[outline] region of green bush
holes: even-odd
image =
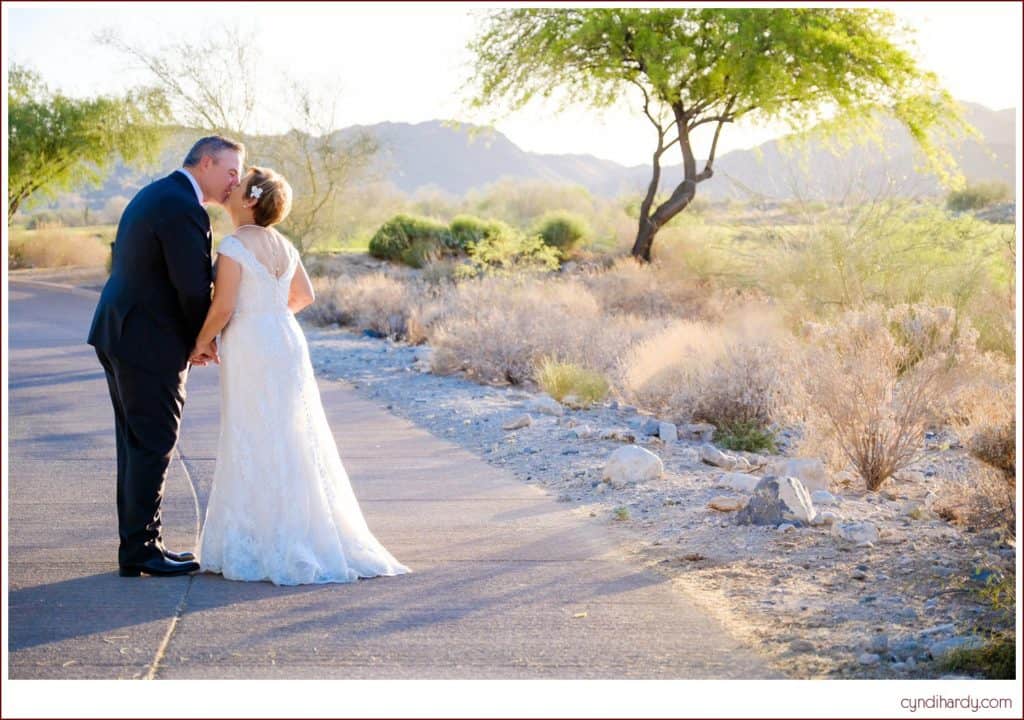
[[[968,186],[961,190],[953,191],[947,196],[947,208],[954,212],[962,212],[981,209],[997,203],[1011,201],[1012,195],[1009,186],[1001,182],[984,182]]]
[[[553,271],[559,267],[559,250],[545,244],[539,236],[525,236],[504,223],[497,221],[489,224],[490,235],[479,241],[468,246],[469,263],[457,267],[457,276],[462,279],[484,275],[509,275],[523,273]]]
[[[395,261],[403,261],[405,255],[415,244],[419,243],[419,249],[410,252],[409,257],[418,257],[432,247],[448,247],[450,240],[449,230],[446,225],[434,219],[402,214],[398,214],[386,222],[374,233],[369,243],[369,253],[375,257]]]
[[[559,250],[563,258],[568,257],[579,244],[591,238],[592,232],[584,217],[573,213],[562,211],[552,211],[544,214],[538,222],[536,232],[543,240],[545,244]]]
[[[730,450],[752,452],[765,452],[776,453],[776,447],[774,434],[757,423],[749,422],[742,422],[717,428],[714,437],[715,442],[722,447]]]
[[[497,225],[493,222],[487,222],[471,215],[462,214],[455,217],[451,222],[449,228],[452,247],[467,253],[470,246],[493,234]]]

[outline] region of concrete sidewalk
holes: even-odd
[[[492,678],[764,678],[777,676],[753,650],[742,646],[655,573],[634,566],[603,527],[582,521],[550,496],[369,402],[341,383],[321,382],[324,405],[369,526],[382,543],[414,573],[341,585],[282,588],[266,583],[238,583],[202,573],[192,577],[130,579],[117,577],[113,419],[102,370],[84,339],[97,295],[14,279],[10,284],[10,384],[9,650],[11,678]],[[213,473],[218,427],[217,369],[196,368],[190,379],[178,460],[173,463],[164,502],[165,535],[171,548],[194,549]]]

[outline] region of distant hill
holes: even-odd
[[[643,192],[649,179],[649,166],[628,167],[588,155],[562,155],[533,153],[524,151],[499,132],[434,120],[415,124],[386,122],[368,126],[351,126],[336,133],[341,138],[363,130],[377,137],[381,148],[372,173],[408,193],[430,186],[458,196],[506,177],[585,186],[593,194],[606,197]],[[867,185],[878,184],[886,175],[899,179],[897,192],[908,195],[929,195],[942,192],[937,180],[915,171],[915,150],[907,132],[895,123],[887,123],[883,134],[889,152],[883,157],[873,149],[857,148],[839,157],[812,143],[802,163],[784,152],[779,141],[771,141],[754,149],[729,152],[717,158],[714,178],[700,186],[700,196],[709,199],[760,197],[784,201],[798,192],[803,197],[828,199],[843,195],[854,177]],[[981,132],[981,141],[968,140],[952,150],[969,181],[998,180],[1015,187],[1015,110],[994,111],[979,105],[964,103],[967,120]],[[165,147],[160,161],[143,171],[117,166],[101,189],[81,191],[80,198],[97,210],[115,196],[131,196],[138,187],[178,166],[197,132],[181,129]],[[681,171],[678,165],[663,168],[664,186],[678,181]]]

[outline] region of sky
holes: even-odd
[[[554,106],[535,103],[513,114],[497,116],[468,110],[465,84],[471,73],[472,56],[465,46],[478,26],[483,5],[431,3],[404,4],[258,3],[209,3],[73,3],[59,4],[4,3],[4,64],[14,61],[34,67],[49,85],[71,95],[117,93],[148,80],[146,73],[116,51],[96,43],[95,33],[112,27],[130,40],[157,49],[183,38],[218,32],[226,24],[238,26],[259,57],[260,88],[265,99],[260,119],[263,130],[280,129],[287,108],[275,106],[274,80],[283,69],[317,86],[337,88],[341,97],[335,120],[339,127],[388,121],[414,123],[440,118],[490,124],[526,151],[549,153],[584,153],[630,165],[650,162],[654,132],[635,104],[626,103],[602,112],[576,107],[560,113]],[[1018,106],[1021,83],[1021,3],[877,3],[860,5],[889,8],[916,30],[916,55],[922,66],[936,73],[954,97],[999,109]],[[718,154],[752,146],[781,135],[785,128],[740,123],[723,131]]]

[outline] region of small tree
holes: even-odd
[[[89,99],[76,99],[49,90],[36,72],[16,64],[9,69],[8,224],[21,204],[37,193],[48,195],[86,183],[99,184],[103,174],[118,157],[128,163],[139,159],[150,161],[156,157],[163,139],[160,123],[166,118],[167,108],[163,95],[158,90],[146,89],[133,90],[122,97],[103,96]]]
[[[937,169],[950,161],[929,139],[929,128],[959,124],[959,113],[948,94],[939,90],[935,76],[921,71],[911,56],[895,44],[895,16],[885,10],[828,8],[542,9],[504,9],[490,14],[482,31],[469,45],[477,55],[473,106],[482,107],[504,99],[514,111],[535,98],[562,94],[566,103],[577,102],[599,108],[615,105],[630,88],[642,100],[644,113],[656,131],[651,178],[641,205],[633,256],[649,262],[655,233],[693,201],[699,184],[711,178],[722,127],[743,118],[788,121],[795,129],[804,128],[830,108],[841,122],[875,120],[878,108],[890,111],[910,132]],[[666,199],[657,202],[663,154],[678,144],[684,176]],[[714,128],[703,169],[699,169],[694,131]]]
[[[97,41],[143,64],[167,95],[176,120],[186,127],[229,135],[244,140],[249,164],[267,164],[285,176],[294,189],[292,210],[282,228],[302,254],[332,231],[335,220],[335,210],[341,191],[349,186],[355,174],[365,169],[377,151],[376,142],[365,132],[343,137],[338,132],[335,115],[336,97],[331,91],[311,88],[284,74],[279,85],[267,80],[267,73],[259,66],[250,41],[238,26],[225,26],[201,40],[183,40],[156,48],[127,42],[112,30],[97,35]],[[276,135],[256,135],[256,119],[270,108],[283,113],[290,127],[285,133]]]

